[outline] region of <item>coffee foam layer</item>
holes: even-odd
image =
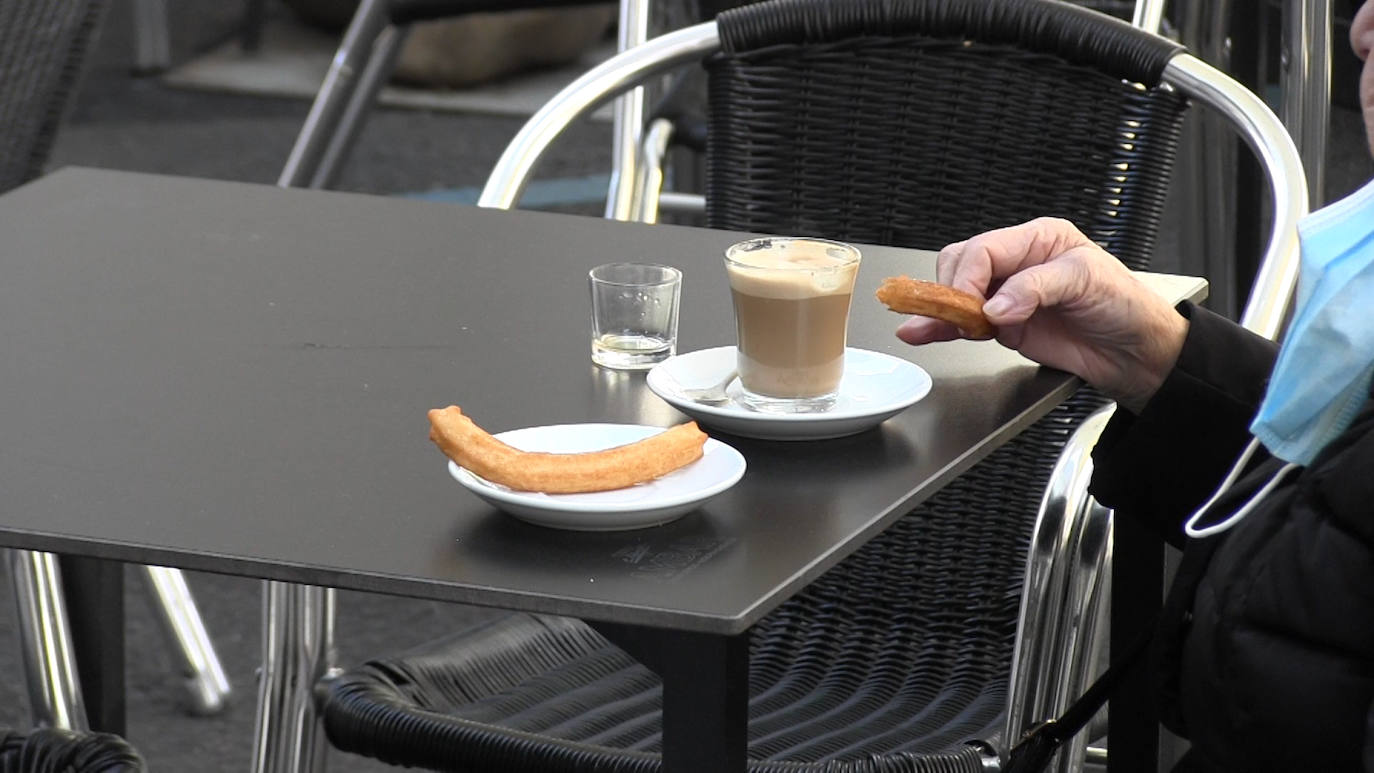
[[[840,249],[817,243],[794,243],[732,253],[726,265],[732,288],[737,292],[755,296],[784,299],[797,299],[851,292],[859,261],[846,255],[838,257],[829,253]]]

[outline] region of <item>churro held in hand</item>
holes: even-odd
[[[550,453],[521,451],[506,444],[479,427],[456,406],[428,411],[431,427],[430,438],[448,458],[479,477],[514,490],[561,494],[594,492],[624,488],[653,480],[700,459],[707,436],[694,422],[687,422],[633,443],[599,451],[580,453]]]
[[[982,310],[982,300],[971,294],[938,283],[902,276],[885,278],[874,295],[894,312],[919,315],[942,320],[955,325],[970,339],[990,339],[996,336],[996,330]]]

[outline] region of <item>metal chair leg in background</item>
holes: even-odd
[[[14,592],[21,654],[26,676],[30,709],[35,724],[39,726],[80,731],[88,730],[88,721],[80,687],[57,557],[53,554],[33,551],[4,550]]]
[[[349,25],[278,180],[278,186],[290,187],[325,188],[334,179],[362,122],[375,99],[376,93],[389,74],[407,29],[391,25],[386,0],[363,0]]]
[[[335,591],[329,588],[264,581],[263,662],[255,724],[253,772],[260,773],[321,773],[325,770],[326,740],[320,726],[315,697],[316,686],[331,673],[336,661],[334,629]]]
[[[133,0],[132,4],[135,51],[135,71],[139,73],[152,74],[163,72],[170,66],[171,56],[168,23],[168,8],[166,0]]]
[[[630,220],[632,216],[637,161],[640,150],[640,141],[645,119],[646,89],[641,86],[627,92],[615,101],[613,111],[612,157],[611,180],[604,216],[611,219]],[[649,0],[621,0],[618,24],[618,51],[622,52],[643,44],[649,39],[650,7]]]
[[[1092,682],[1106,645],[1113,517],[1111,511],[1096,502],[1086,490],[1092,471],[1091,451],[1112,413],[1110,406],[1085,419],[1066,444],[1050,478],[1039,511],[1027,559],[1011,678],[1006,738],[1019,738],[1027,729],[1044,720],[1059,716]],[[1081,770],[1092,731],[1090,727],[1064,745],[1049,769],[1062,773]]]
[[[1333,21],[1331,0],[1285,0],[1283,7],[1281,69],[1281,104],[1278,112],[1298,148],[1307,175],[1311,207],[1316,208],[1324,203],[1325,162],[1330,108],[1332,67],[1331,40]]]
[[[203,623],[193,596],[180,570],[162,567],[143,566],[143,573],[149,590],[152,607],[167,636],[168,641],[178,658],[182,673],[185,678],[192,714],[204,716],[216,715],[225,708],[232,693],[232,688]]]

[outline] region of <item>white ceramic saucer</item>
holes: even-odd
[[[449,472],[459,483],[490,504],[522,520],[549,527],[587,531],[603,531],[639,528],[665,523],[690,512],[735,484],[742,477],[746,464],[739,451],[715,439],[705,441],[702,459],[653,481],[623,489],[592,493],[555,495],[511,490],[483,479],[450,461]],[[559,453],[573,453],[593,451],[631,443],[663,431],[661,427],[621,424],[569,424],[526,428],[496,434],[498,439],[520,450]]]
[[[847,436],[874,427],[923,398],[931,389],[931,378],[925,370],[905,360],[881,353],[852,348],[846,349],[844,373],[835,406],[826,412],[787,415],[756,412],[731,401],[721,405],[708,405],[695,402],[685,396],[683,390],[704,388],[718,383],[735,368],[736,350],[732,345],[692,352],[670,358],[649,371],[646,383],[654,393],[704,426],[744,437],[774,440],[814,440]],[[727,394],[738,394],[739,384],[736,379],[727,390]]]

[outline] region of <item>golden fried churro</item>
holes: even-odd
[[[653,480],[701,458],[707,435],[693,422],[687,422],[636,442],[604,450],[581,453],[549,453],[520,451],[506,444],[477,426],[456,406],[428,411],[431,426],[430,439],[455,463],[486,480],[516,490],[561,494],[613,490]]]
[[[982,311],[982,301],[974,295],[937,283],[900,276],[885,278],[875,294],[878,300],[887,305],[892,311],[905,314],[913,314],[935,318],[954,324],[970,339],[989,339],[995,337],[996,330]]]

